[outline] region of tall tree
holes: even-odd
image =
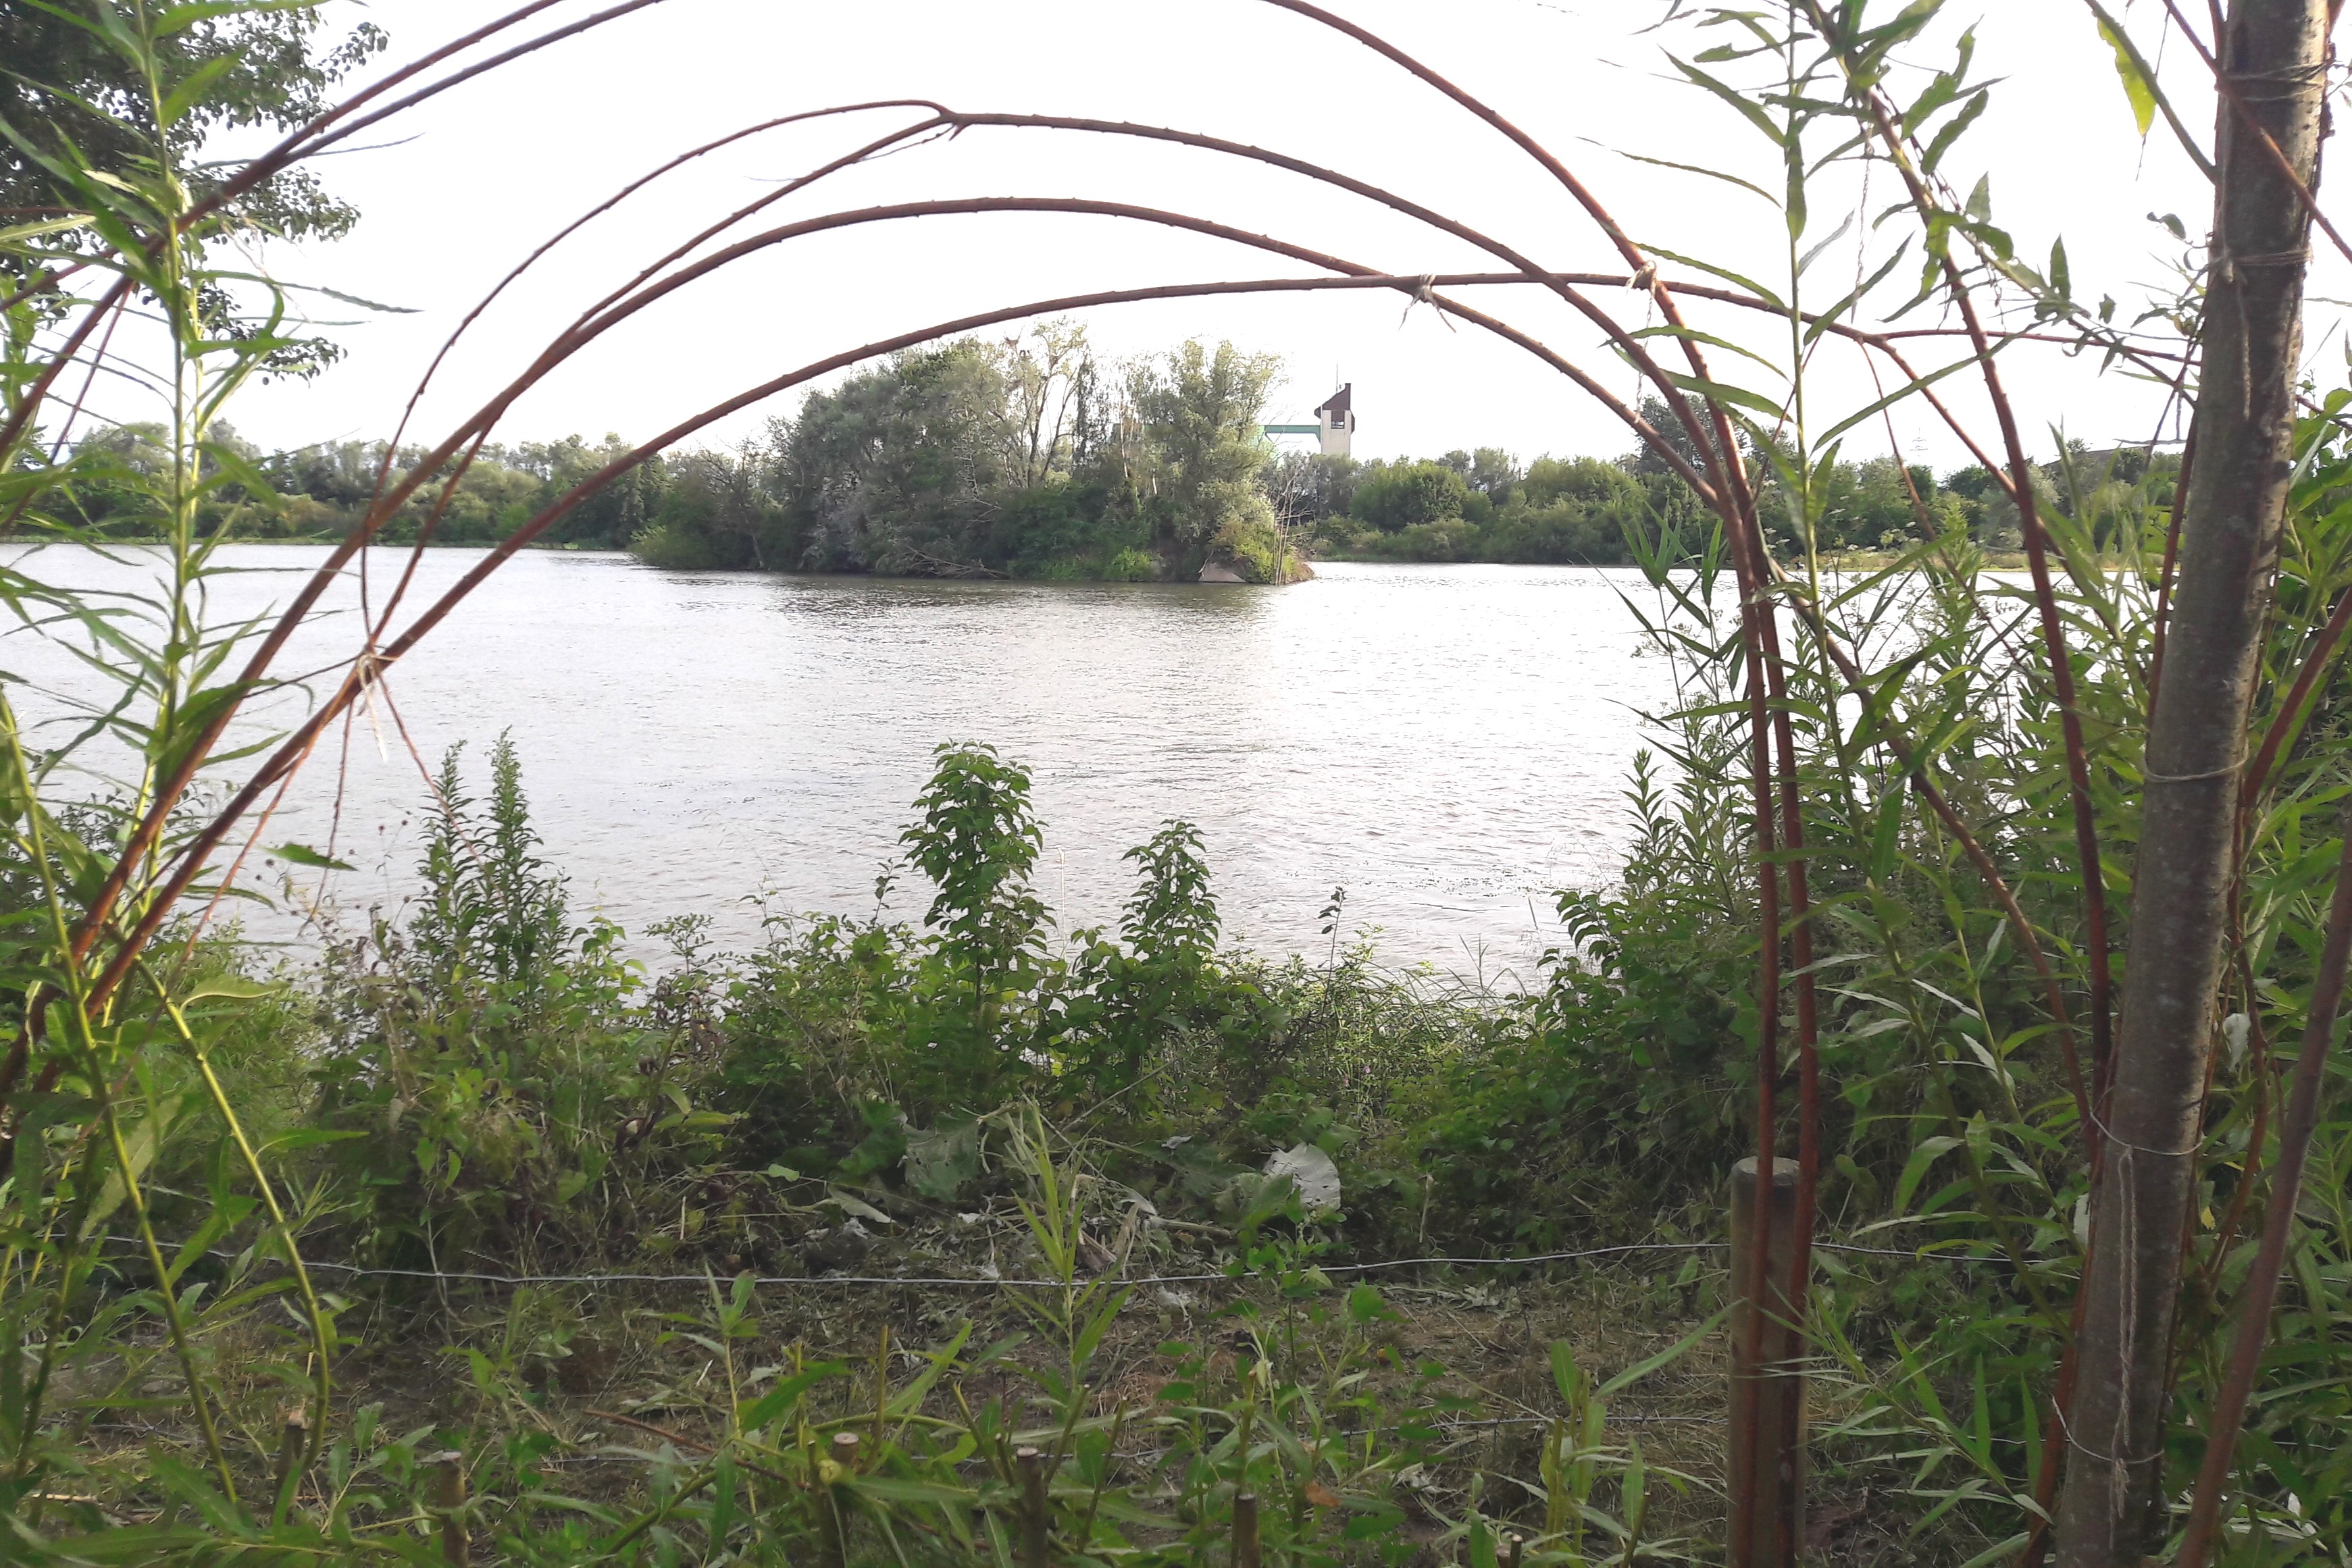
[[[2161,1489],[2172,1326],[2200,1140],[2200,1111],[2215,1019],[2245,739],[2294,455],[2294,403],[2309,219],[2294,181],[2316,187],[2330,0],[2233,0],[2218,47],[2225,83],[2216,135],[2217,185],[2195,416],[2193,476],[2182,507],[2178,591],[2146,750],[2145,795],[2121,1024],[2105,1109],[2104,1170],[2097,1189],[2057,1551],[2063,1568],[2136,1568],[2160,1542],[2168,1519]]]
[[[1261,522],[1271,528],[1274,516],[1257,481],[1270,456],[1259,433],[1265,402],[1281,367],[1277,356],[1243,352],[1222,341],[1213,352],[1194,340],[1175,351],[1137,366],[1130,379],[1129,399],[1148,438],[1150,465],[1159,522],[1181,545],[1196,546],[1228,529]]]
[[[1038,324],[1027,340],[1016,336],[1003,340],[1000,361],[1007,393],[1003,413],[1010,427],[1006,442],[1018,482],[1024,486],[1041,485],[1055,472],[1067,472],[1072,465],[1074,439],[1095,381],[1095,368],[1084,324],[1067,317]]]
[[[0,0],[0,218],[76,205],[41,162],[69,145],[98,172],[119,172],[152,156],[156,111],[133,56],[111,31],[123,24],[118,11],[82,0]],[[175,164],[202,183],[210,171],[198,156],[205,138],[225,128],[257,126],[292,130],[322,111],[332,86],[386,44],[383,29],[364,22],[337,42],[322,39],[320,6],[298,5],[207,16],[220,7],[184,6],[150,24],[158,33],[153,45],[166,93],[203,76],[193,107],[172,128]],[[296,237],[338,237],[357,219],[356,210],[331,195],[310,172],[297,168],[265,182],[238,203],[238,215],[259,227]]]

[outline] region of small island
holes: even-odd
[[[1667,536],[1700,539],[1713,526],[1704,503],[1660,453],[1520,459],[1495,446],[1416,458],[1357,460],[1352,384],[1339,388],[1305,424],[1263,423],[1285,368],[1279,357],[1199,340],[1126,361],[1097,359],[1079,323],[1057,319],[997,341],[969,337],[874,362],[770,422],[761,438],[656,456],[590,496],[547,531],[544,549],[625,549],[656,569],[984,580],[1282,585],[1311,579],[1313,560],[1607,566],[1633,563]],[[1780,478],[1790,458],[1749,444],[1764,530],[1776,556],[1847,568],[1887,566],[1924,541],[1971,547],[1990,566],[2012,563],[2021,538],[2016,508],[1981,466],[1945,474],[1878,455],[1825,465],[1811,517],[1792,516]],[[243,478],[221,473],[200,507],[199,532],[254,541],[330,542],[359,522],[381,476],[405,477],[425,454],[352,440],[266,455],[216,426],[212,450],[241,461]],[[488,546],[632,447],[621,435],[482,446],[450,493],[422,486],[383,526],[381,543]],[[2100,451],[2071,440],[2035,476],[2044,510],[2068,501],[2103,557],[2170,500],[2179,456],[2126,445]],[[107,459],[74,496],[75,523],[93,536],[129,542],[158,537],[131,480],[163,463],[163,427],[126,423],[85,439]],[[1676,448],[1688,447],[1675,412],[1652,396],[1641,412]]]

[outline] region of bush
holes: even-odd
[[[1421,562],[1445,562],[1482,558],[1479,531],[1465,519],[1455,518],[1434,524],[1416,524],[1391,534],[1360,535],[1357,543],[1361,553],[1379,559]]]
[[[1417,524],[1433,524],[1461,517],[1470,492],[1467,481],[1457,471],[1435,461],[1390,465],[1373,464],[1361,472],[1349,501],[1349,515],[1379,530],[1392,533]]]
[[[657,569],[675,570],[705,570],[724,569],[706,535],[673,527],[667,523],[656,523],[635,537],[629,544],[629,552],[645,564]]]
[[[1286,551],[1270,515],[1230,518],[1210,540],[1205,559],[1227,567],[1247,582],[1263,584],[1284,581]]]
[[[715,1035],[702,991],[690,974],[646,991],[641,974],[619,956],[622,931],[606,922],[571,925],[562,878],[541,862],[511,742],[502,737],[492,751],[492,793],[484,811],[466,793],[455,747],[438,774],[417,909],[404,926],[374,915],[364,936],[330,938],[317,1000],[322,1039],[316,1062],[315,1126],[336,1136],[327,1158],[356,1198],[348,1241],[357,1254],[393,1267],[517,1266],[550,1253],[568,1260],[641,1249],[639,1199],[660,1176],[709,1159],[727,1118],[692,1108],[686,1092],[708,1070]]]
[[[1104,567],[1101,574],[1103,580],[1133,582],[1156,580],[1160,573],[1159,561],[1148,552],[1140,549],[1129,548],[1119,550]]]

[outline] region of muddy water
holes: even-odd
[[[1627,834],[1621,796],[1641,707],[1661,702],[1666,677],[1616,596],[1639,583],[1631,573],[1574,569],[1330,564],[1296,588],[940,582],[662,572],[612,554],[531,553],[511,561],[396,670],[385,702],[319,752],[268,836],[327,846],[359,868],[329,882],[339,903],[397,902],[410,887],[424,787],[415,758],[512,731],[550,858],[570,871],[577,900],[638,929],[668,915],[706,913],[730,942],[755,936],[762,909],[865,913],[938,743],[983,739],[1031,768],[1046,838],[1039,884],[1066,925],[1113,921],[1131,882],[1119,855],[1172,816],[1202,828],[1229,931],[1263,950],[1321,949],[1317,911],[1344,885],[1348,927],[1372,927],[1389,960],[1521,971],[1549,932],[1552,892],[1610,883]],[[225,623],[285,601],[322,550],[234,546],[220,558],[240,572],[214,581],[210,616]],[[154,559],[132,550],[119,562],[52,549],[26,564],[48,578],[130,592],[152,580]],[[283,668],[320,670],[352,653],[357,574],[334,595],[341,614],[302,634]],[[86,690],[88,677],[19,631],[0,643],[0,666],[21,679]],[[477,563],[476,551],[430,552],[415,592],[431,592]],[[377,600],[404,555],[379,551],[368,574]],[[892,899],[899,915],[919,914],[922,890],[908,877]],[[272,710],[281,725],[306,699],[289,693]]]

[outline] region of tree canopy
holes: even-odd
[[[158,114],[134,56],[100,22],[114,14],[39,0],[0,0],[0,209],[17,218],[80,206],[46,165],[70,146],[92,170],[114,173],[153,162]],[[169,132],[173,163],[203,180],[213,171],[200,157],[203,141],[222,129],[256,126],[292,130],[323,110],[333,85],[386,45],[387,36],[376,24],[364,21],[341,38],[323,37],[324,19],[316,5],[222,15],[197,14],[158,34],[153,46],[164,92],[202,83]],[[263,183],[238,202],[237,215],[256,227],[291,237],[338,238],[359,216],[307,170],[295,169]]]

